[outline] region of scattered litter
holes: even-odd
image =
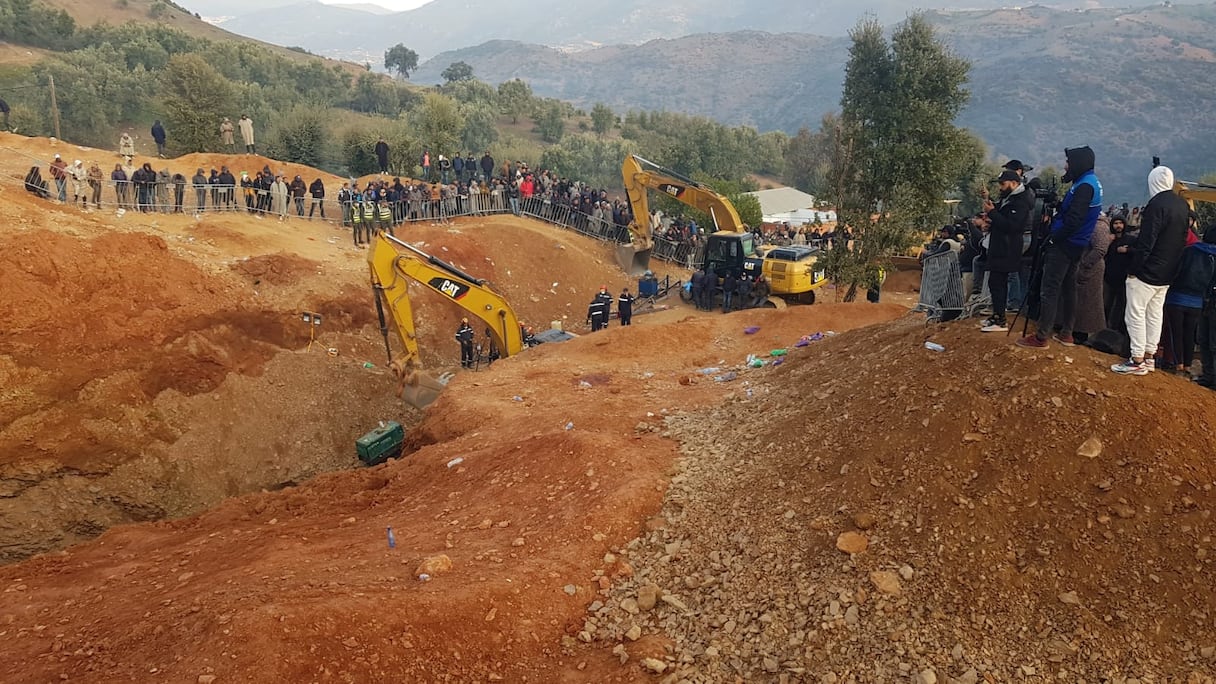
[[[775,357],[784,357],[789,352],[785,349],[775,349],[770,351],[770,356]]]
[[[712,375],[719,372],[721,370],[720,367],[707,367],[707,368],[698,369],[698,373],[704,375]]]
[[[723,375],[715,376],[714,379],[715,382],[729,382],[734,380],[738,377],[737,373],[732,371],[727,373]]]
[[[374,368],[374,364],[370,362],[364,362],[363,367],[363,368],[368,369]]]
[[[785,359],[784,357],[779,357],[772,361],[772,366],[777,366],[783,364],[783,363]]]
[[[418,575],[418,580],[421,582],[425,582],[430,581],[431,578],[429,574],[423,573]]]
[[[451,468],[464,462],[463,457],[457,457],[447,462],[446,467]]]
[[[580,389],[588,389],[592,388],[592,384],[584,380],[580,380],[578,385]]]
[[[745,328],[744,329],[743,333],[750,335],[759,332],[760,328],[759,326],[750,326]]]
[[[522,402],[523,400],[521,396],[517,395],[513,396],[512,400],[518,402]]]
[[[924,347],[929,350],[937,352],[943,352],[946,350],[945,347],[937,343],[930,341],[925,341]]]
[[[393,530],[391,526],[386,528],[388,548],[395,548],[396,544],[395,536]]]
[[[746,365],[752,368],[759,368],[765,366],[765,360],[758,358],[753,355],[749,355]]]
[[[567,431],[573,430],[574,426],[573,422],[567,422],[563,428]]]
[[[339,350],[336,348],[330,347],[332,348],[327,348],[327,354],[331,357],[337,357],[339,354]]]
[[[655,373],[651,372],[647,372],[642,375],[642,379],[649,379],[653,377]]]

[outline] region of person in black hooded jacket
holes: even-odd
[[[309,191],[312,198],[310,205],[308,216],[311,220],[315,210],[319,208],[320,213],[320,217],[323,221],[326,217],[325,216],[324,206],[325,190],[323,182],[320,178],[316,178],[310,186]]]
[[[1167,166],[1156,166],[1148,175],[1148,185],[1152,197],[1142,213],[1139,238],[1129,251],[1132,256],[1126,285],[1127,303],[1125,312],[1131,355],[1127,361],[1111,366],[1113,372],[1125,375],[1143,375],[1155,369],[1153,358],[1159,345],[1163,326],[1165,300],[1169,286],[1177,275],[1185,247],[1189,225],[1189,206],[1173,189],[1175,176]]]
[[[1027,217],[1034,212],[1035,196],[1021,184],[1021,178],[1015,171],[1006,170],[996,179],[1000,185],[999,205],[985,200],[986,218],[989,226],[986,259],[993,314],[981,328],[985,332],[1004,332],[1008,330],[1005,319],[1008,296],[1008,282],[1011,274],[1019,272],[1023,247],[1023,239],[1027,223]]]

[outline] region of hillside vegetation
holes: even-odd
[[[1103,179],[1113,194],[1132,202],[1141,201],[1150,157],[1158,154],[1184,177],[1193,178],[1216,168],[1216,141],[1206,120],[1216,98],[1216,47],[1211,38],[1216,28],[1216,7],[1210,4],[1115,10],[1065,12],[1042,8],[928,14],[945,41],[973,64],[969,86],[972,97],[960,120],[990,144],[997,156],[1021,158],[1040,167],[1062,162],[1063,147],[1090,143],[1096,150]],[[802,127],[816,128],[823,113],[837,109],[848,39],[789,33],[738,32],[653,41],[640,46],[614,46],[574,53],[501,40],[440,55],[422,65],[413,78],[418,82],[434,82],[443,68],[455,61],[466,61],[485,80],[523,77],[541,95],[560,98],[584,107],[600,100],[617,109],[665,109],[709,116],[723,123],[796,133]]]

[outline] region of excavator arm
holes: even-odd
[[[633,217],[629,227],[632,238],[632,244],[617,246],[617,258],[622,268],[633,276],[648,269],[649,259],[653,244],[653,236],[647,191],[654,190],[665,193],[673,198],[710,216],[719,231],[741,231],[745,228],[736,210],[728,199],[701,183],[635,155],[629,155],[622,164],[622,177]]]
[[[448,263],[388,234],[382,233],[372,241],[368,256],[372,285],[390,364],[400,381],[402,398],[413,406],[422,408],[434,401],[445,386],[450,376],[435,378],[422,371],[417,337],[408,286],[413,281],[445,297],[485,324],[493,341],[504,358],[517,354],[524,348],[518,318],[504,298],[489,287],[485,280],[477,278]],[[385,313],[386,307],[403,348],[404,355],[394,361],[388,342],[388,329]]]
[[[1192,210],[1195,210],[1194,202],[1201,202],[1216,203],[1216,186],[1196,182],[1186,181],[1176,181],[1174,188],[1175,192],[1188,202]]]

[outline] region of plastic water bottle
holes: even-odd
[[[937,352],[942,352],[946,351],[945,347],[937,343],[930,341],[925,341],[924,347],[929,350]]]
[[[387,534],[387,542],[389,548],[395,548],[396,544],[395,536],[393,530],[391,526],[386,528]]]

